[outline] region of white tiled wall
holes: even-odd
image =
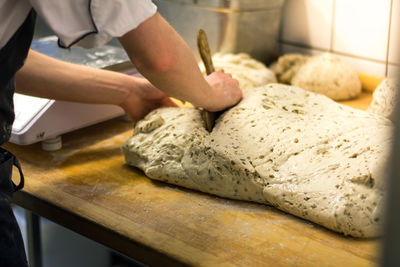
[[[282,54],[293,52],[297,52],[315,55],[329,51],[336,54],[351,65],[358,71],[383,76],[396,76],[400,70],[400,0],[286,0],[283,11],[282,24],[280,36],[280,48]]]
[[[319,0],[311,1],[313,0],[289,1],[288,0],[284,7],[281,36],[282,40],[292,43],[304,44],[324,50],[329,50],[331,34],[330,32],[332,20],[332,0]]]

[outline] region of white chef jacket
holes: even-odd
[[[32,8],[43,18],[59,38],[59,44],[63,47],[69,47],[77,45],[87,48],[98,47],[102,46],[114,37],[118,37],[135,28],[141,23],[155,14],[158,8],[150,0],[0,0],[0,49],[4,46],[21,25]]]

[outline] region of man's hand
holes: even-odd
[[[150,112],[155,109],[161,107],[178,107],[166,94],[159,90],[155,87],[147,80],[143,78],[135,78],[136,80],[133,87],[130,90],[130,94],[126,98],[120,105],[124,109],[128,115],[133,121],[137,121],[141,119]]]
[[[218,100],[216,101],[207,103],[203,106],[209,111],[218,111],[228,107],[232,106],[242,99],[242,93],[240,89],[238,80],[234,79],[231,74],[224,73],[219,71],[216,71],[207,76],[206,80],[213,89],[214,97],[210,98],[211,99]]]

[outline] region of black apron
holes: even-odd
[[[23,186],[24,179],[22,174],[20,165],[16,157],[10,152],[0,147],[0,266],[28,266],[22,236],[11,207],[13,193],[21,189]],[[15,89],[15,74],[22,66],[29,50],[33,35],[34,25],[36,14],[32,9],[23,24],[0,51],[0,145],[9,140],[11,133],[12,124],[15,118],[13,106],[13,96]],[[17,167],[20,173],[20,185],[15,185],[11,179],[13,165]]]

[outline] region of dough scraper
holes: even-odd
[[[197,43],[200,55],[203,62],[205,66],[206,72],[207,76],[208,75],[215,71],[212,60],[212,58],[209,46],[207,37],[205,31],[201,29],[199,29],[197,33]],[[213,128],[217,115],[216,112],[211,112],[204,109],[201,110],[201,115],[205,123],[205,124],[207,131],[211,132]]]

